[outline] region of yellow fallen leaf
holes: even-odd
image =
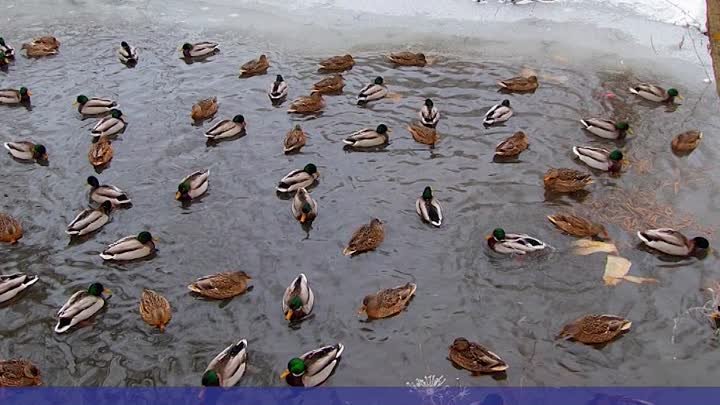
[[[595,241],[588,239],[581,239],[574,242],[573,243],[574,248],[573,253],[577,255],[588,255],[599,252],[610,253],[618,254],[616,246],[612,243],[608,242]]]
[[[624,280],[639,284],[648,283],[656,283],[660,282],[656,279],[652,278],[648,278],[633,276],[627,275],[623,277]]]
[[[630,268],[632,264],[629,260],[622,257],[609,255],[607,259],[605,270],[604,277],[618,278],[622,278],[628,273]]]

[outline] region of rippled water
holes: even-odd
[[[279,375],[289,358],[325,343],[343,342],[347,349],[330,385],[400,385],[429,373],[470,385],[713,385],[718,368],[718,343],[707,325],[680,314],[706,301],[699,289],[718,277],[716,253],[703,260],[667,261],[636,247],[636,239],[615,220],[607,224],[623,255],[633,262],[632,274],[660,279],[659,285],[602,285],[603,254],[577,258],[568,251],[572,239],[555,230],[544,217],[564,208],[586,213],[594,203],[623,189],[656,192],[656,199],[697,220],[685,230],[690,234],[713,231],[718,225],[717,141],[713,135],[720,125],[712,86],[651,72],[652,61],[610,68],[601,60],[578,61],[552,54],[522,57],[503,55],[457,56],[432,47],[439,60],[427,68],[392,69],[379,55],[389,49],[368,44],[351,47],[358,65],[346,75],[345,94],[325,98],[328,106],[319,117],[294,117],[271,105],[265,92],[277,72],[290,84],[290,100],[305,93],[322,75],[315,72],[316,61],[329,54],[287,49],[261,37],[209,30],[197,30],[118,18],[117,22],[72,19],[49,26],[11,23],[5,38],[15,45],[39,33],[53,32],[62,42],[60,56],[34,61],[21,56],[0,79],[0,87],[28,86],[33,92],[33,110],[3,107],[0,140],[30,138],[49,146],[50,164],[46,167],[3,159],[0,209],[22,219],[27,234],[17,246],[0,246],[2,273],[22,271],[40,274],[41,280],[20,299],[0,309],[0,358],[29,357],[41,368],[46,385],[163,386],[197,385],[208,362],[227,345],[242,337],[249,339],[250,365],[241,385],[280,385]],[[118,99],[131,125],[114,143],[115,158],[99,179],[125,189],[134,201],[131,209],[115,211],[111,224],[81,243],[69,243],[64,227],[87,203],[85,177],[95,173],[87,160],[92,120],[82,121],[70,103],[80,94]],[[540,179],[549,166],[581,168],[569,151],[574,144],[614,146],[583,133],[577,120],[586,115],[629,116],[638,135],[621,145],[635,163],[619,179],[600,174],[585,199],[545,196]],[[622,314],[634,322],[632,332],[601,350],[553,339],[565,321],[594,312]],[[53,334],[54,313],[74,291],[84,288],[98,280],[115,292],[95,324],[62,336]],[[320,168],[320,184],[311,192],[319,204],[319,217],[307,234],[290,215],[290,201],[275,195],[277,179],[311,161]],[[447,347],[459,335],[484,343],[510,363],[507,380],[473,377],[446,361]],[[220,120],[242,112],[249,123],[247,137],[213,147],[205,146],[204,127],[190,125],[190,107],[199,97],[218,96]],[[517,113],[506,125],[485,130],[480,120],[486,109],[506,96],[496,93],[496,80],[516,75],[523,65],[540,71],[541,87],[534,95],[508,95]],[[355,315],[364,294],[409,281],[419,284],[409,309],[395,318],[367,323]],[[253,291],[227,302],[204,301],[190,296],[185,286],[200,275],[238,269],[253,276]],[[148,229],[159,239],[157,256],[151,260],[125,264],[105,264],[97,255],[110,241]],[[520,259],[489,253],[483,237],[495,227],[535,235],[554,247],[548,253]],[[314,317],[292,330],[283,319],[280,302],[285,287],[300,272],[306,273],[316,294]],[[434,150],[415,143],[404,128],[428,96],[441,108],[440,142]],[[624,89],[639,79],[676,84],[687,100],[673,112],[630,97]],[[164,335],[142,323],[136,307],[144,287],[157,290],[169,298],[175,314]],[[347,259],[340,252],[354,229],[376,216],[386,222],[386,239],[378,251]],[[394,129],[389,146],[380,152],[345,152],[341,140],[356,129],[383,123]],[[172,198],[180,178],[199,168],[211,168],[210,194],[185,209]],[[444,207],[445,223],[437,230],[421,223],[414,211],[414,201],[429,184]],[[529,134],[530,146],[517,163],[493,164],[494,145],[520,128]],[[186,40],[218,39],[223,51],[206,63],[183,64],[176,48]],[[380,74],[400,101],[382,101],[361,109],[353,103],[357,90]],[[697,127],[707,134],[698,150],[686,158],[674,158],[668,146],[675,133]],[[284,156],[282,138],[297,121],[311,137],[301,154]],[[267,75],[238,80],[237,67],[262,52],[268,53],[272,66]],[[113,55],[121,38],[141,47],[141,61],[135,69],[124,68]]]

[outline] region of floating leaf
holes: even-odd
[[[577,255],[588,255],[599,252],[610,253],[618,254],[617,247],[613,243],[609,242],[604,242],[587,239],[581,239],[574,242],[573,243],[574,248],[573,253]]]
[[[656,279],[652,278],[648,278],[633,276],[627,275],[623,277],[624,280],[639,284],[648,283],[656,283],[660,282]]]
[[[610,286],[614,286],[618,284],[623,280],[639,284],[648,283],[658,283],[657,279],[632,276],[627,274],[631,267],[632,263],[628,260],[622,257],[610,255],[607,259],[605,270],[603,277],[605,284]]]

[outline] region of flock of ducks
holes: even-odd
[[[111,139],[124,131],[128,123],[116,101],[79,95],[75,101],[81,116],[100,118],[91,130],[94,140],[87,157],[94,167],[103,167],[113,158]],[[90,187],[89,198],[95,206],[80,212],[67,227],[66,233],[72,237],[83,237],[99,230],[107,223],[113,210],[131,205],[131,201],[126,192],[115,186],[102,184],[94,175],[86,180]],[[334,371],[344,351],[344,345],[337,343],[312,350],[289,361],[281,376],[289,385],[310,387],[322,384]],[[318,70],[333,74],[315,83],[310,93],[291,102],[287,113],[310,114],[323,110],[326,96],[343,92],[344,80],[340,73],[352,68],[355,62],[351,54],[321,60]],[[318,205],[308,190],[319,178],[318,168],[310,162],[301,169],[293,170],[280,180],[276,191],[293,195],[291,212],[300,223],[310,223],[318,216]],[[616,315],[587,315],[566,325],[558,336],[590,344],[606,344],[631,328],[631,322]],[[102,309],[111,293],[96,281],[88,289],[74,293],[57,313],[56,333],[64,333],[85,322]],[[242,339],[224,349],[209,364],[201,379],[202,386],[233,386],[242,379],[248,360],[247,341]],[[480,344],[460,337],[450,345],[448,357],[454,365],[476,373],[502,373],[509,367],[499,356]],[[666,254],[686,256],[702,253],[710,246],[704,237],[689,238],[671,228],[639,231],[637,235],[644,244]],[[417,289],[414,282],[366,295],[359,310],[371,320],[397,315],[408,306]],[[242,271],[210,274],[188,285],[189,290],[205,298],[223,300],[242,294],[250,288],[251,277]],[[288,286],[282,298],[282,312],[288,322],[300,322],[311,314],[316,299],[305,274],[300,274]],[[99,254],[106,261],[130,261],[150,257],[155,253],[155,242],[150,232],[145,231],[118,240]],[[509,233],[498,227],[487,238],[488,247],[496,253],[524,255],[545,249],[546,243],[526,234]],[[594,182],[590,173],[567,168],[550,168],[542,179],[547,190],[558,193],[574,193]],[[572,152],[591,169],[616,173],[622,171],[622,151],[577,145]],[[383,221],[375,218],[354,232],[342,254],[350,256],[377,249],[385,238]],[[408,131],[417,142],[434,146],[438,139],[437,128],[441,115],[433,101],[427,98],[419,110],[419,122],[408,125]],[[141,296],[139,310],[143,321],[163,331],[171,318],[170,304],[161,294],[145,289]],[[38,369],[27,360],[0,361],[0,386],[38,385],[41,381]],[[579,216],[561,213],[547,218],[564,233],[582,237],[609,238],[604,227]],[[363,149],[380,147],[388,143],[391,129],[381,123],[375,128],[363,128],[342,141],[350,148]],[[632,132],[628,123],[599,118],[581,119],[582,127],[593,135],[609,140],[617,140]],[[175,197],[179,201],[190,201],[201,197],[208,191],[210,170],[193,172],[180,181]],[[35,275],[16,273],[0,276],[0,303],[8,302],[39,280]],[[241,114],[229,119],[221,120],[204,133],[210,142],[231,139],[244,135],[247,123]],[[416,211],[424,222],[440,228],[443,220],[442,208],[428,185],[416,201]],[[44,162],[49,158],[46,146],[28,141],[16,141],[3,144],[16,160]],[[633,94],[656,103],[672,103],[680,97],[678,91],[649,84],[640,84],[628,90]],[[497,159],[514,159],[529,146],[529,137],[520,130],[499,144],[494,152]],[[58,54],[60,42],[52,36],[44,36],[22,45],[29,58]],[[213,42],[184,43],[180,54],[188,63],[214,56],[220,48]],[[384,79],[379,76],[358,92],[357,103],[361,105],[383,99],[389,95]],[[502,92],[533,93],[539,85],[537,76],[521,76],[498,82]],[[0,212],[0,242],[15,243],[24,235],[21,222]],[[509,100],[503,100],[487,111],[483,119],[485,127],[508,121],[514,113]],[[26,88],[0,90],[0,105],[29,105],[32,93]],[[698,146],[702,133],[690,131],[673,138],[672,148],[675,153],[688,153]],[[208,98],[192,106],[191,117],[196,121],[212,119],[218,110],[217,98]],[[394,65],[423,67],[429,62],[422,53],[400,52],[387,56]],[[297,124],[288,133],[282,145],[286,153],[298,152],[305,144],[307,136]],[[271,64],[265,54],[240,67],[240,77],[249,77],[266,73]],[[272,104],[282,104],[288,95],[288,83],[278,74],[267,92]],[[118,60],[130,67],[138,65],[139,50],[123,41],[117,51]],[[0,37],[0,67],[9,64],[15,56],[15,50]]]

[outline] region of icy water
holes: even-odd
[[[443,375],[454,385],[715,385],[719,366],[718,342],[707,323],[684,312],[708,300],[700,290],[719,277],[715,251],[702,260],[669,260],[638,247],[633,231],[649,224],[677,226],[691,236],[706,235],[717,246],[718,208],[718,140],[713,136],[720,126],[714,85],[703,83],[703,66],[629,45],[617,51],[572,49],[552,41],[527,42],[511,36],[485,40],[419,35],[412,41],[375,30],[372,37],[341,36],[317,42],[324,34],[314,27],[283,39],[257,31],[244,15],[238,29],[176,22],[127,7],[116,14],[85,14],[85,3],[63,4],[72,14],[34,19],[31,10],[14,7],[2,35],[15,46],[37,34],[53,33],[63,42],[59,56],[34,61],[20,56],[0,78],[0,88],[26,86],[33,92],[33,109],[1,107],[0,141],[29,138],[49,146],[50,165],[21,164],[3,155],[0,182],[0,209],[22,220],[26,235],[17,246],[0,246],[0,273],[21,271],[39,274],[42,280],[16,300],[0,308],[0,358],[29,358],[40,367],[46,386],[197,386],[208,362],[227,345],[243,337],[249,341],[249,368],[240,385],[282,385],[278,377],[289,358],[323,344],[342,342],[347,350],[329,386],[398,386],[428,374]],[[129,129],[114,142],[115,158],[99,179],[125,189],[134,202],[131,209],[115,211],[111,224],[82,242],[70,243],[63,229],[87,203],[86,177],[95,173],[87,160],[92,120],[82,121],[71,104],[78,94],[116,98],[130,121]],[[658,284],[603,286],[604,254],[574,257],[569,246],[574,239],[558,232],[544,216],[568,209],[605,223],[623,255],[634,263],[630,274],[659,279]],[[348,51],[357,58],[342,95],[326,97],[327,109],[317,117],[294,117],[271,105],[265,92],[277,73],[283,74],[290,86],[290,100],[305,93],[324,76],[315,71],[318,59]],[[585,168],[572,158],[572,145],[621,146],[631,163],[619,179],[595,172],[596,182],[585,197],[545,195],[540,178],[549,167]],[[564,323],[587,313],[615,313],[633,320],[632,332],[601,349],[553,339]],[[62,335],[53,334],[54,314],[73,292],[83,288],[98,280],[115,293],[93,325]],[[274,193],[279,178],[311,161],[322,175],[312,194],[319,204],[319,216],[307,234],[290,215],[290,201]],[[460,335],[488,346],[511,366],[505,379],[475,377],[454,368],[446,358],[448,345]],[[212,123],[193,127],[188,114],[194,101],[216,95],[221,106],[216,120],[243,113],[249,123],[246,137],[207,147],[203,133]],[[253,291],[224,303],[192,298],[185,286],[200,275],[239,269],[253,276]],[[366,322],[356,315],[363,295],[410,281],[419,287],[407,311],[390,319]],[[98,254],[109,242],[149,229],[158,240],[159,254],[151,260],[118,265],[103,263]],[[483,238],[497,226],[538,237],[553,247],[548,252],[519,259],[490,253]],[[284,289],[300,271],[307,275],[316,296],[314,316],[296,328],[288,327],[279,305]],[[442,112],[439,144],[432,150],[414,142],[405,128],[429,96]],[[637,135],[618,145],[595,138],[581,130],[578,120],[586,116],[628,117]],[[377,251],[348,259],[340,252],[354,230],[376,216],[386,223],[386,240]],[[174,312],[165,334],[142,323],[137,308],[142,288],[152,288],[168,297]],[[625,88],[640,80],[676,86],[687,99],[674,111],[633,98]],[[393,128],[390,145],[378,152],[344,152],[341,140],[356,129],[383,123]],[[172,197],[183,176],[201,168],[211,168],[210,191],[202,200],[184,208]],[[444,208],[445,222],[439,230],[420,223],[413,205],[425,186],[431,185]],[[535,94],[506,96],[497,92],[495,81],[517,75],[523,67],[536,70],[542,85]],[[520,128],[530,136],[530,147],[516,163],[493,163],[494,146]],[[392,68],[381,55],[406,45],[427,51],[436,61],[426,68]],[[184,64],[177,49],[186,40],[217,40],[223,51],[205,63]],[[357,91],[379,74],[400,97],[359,108],[354,102]],[[700,148],[681,159],[669,152],[672,136],[694,127],[706,133]],[[508,97],[517,113],[506,125],[485,130],[481,117],[489,106]],[[311,136],[301,154],[287,156],[282,153],[282,138],[296,122]],[[272,65],[267,75],[239,80],[238,65],[267,52]],[[113,54],[121,39],[141,47],[140,64],[132,70],[121,65]],[[314,42],[299,46],[304,34]]]

